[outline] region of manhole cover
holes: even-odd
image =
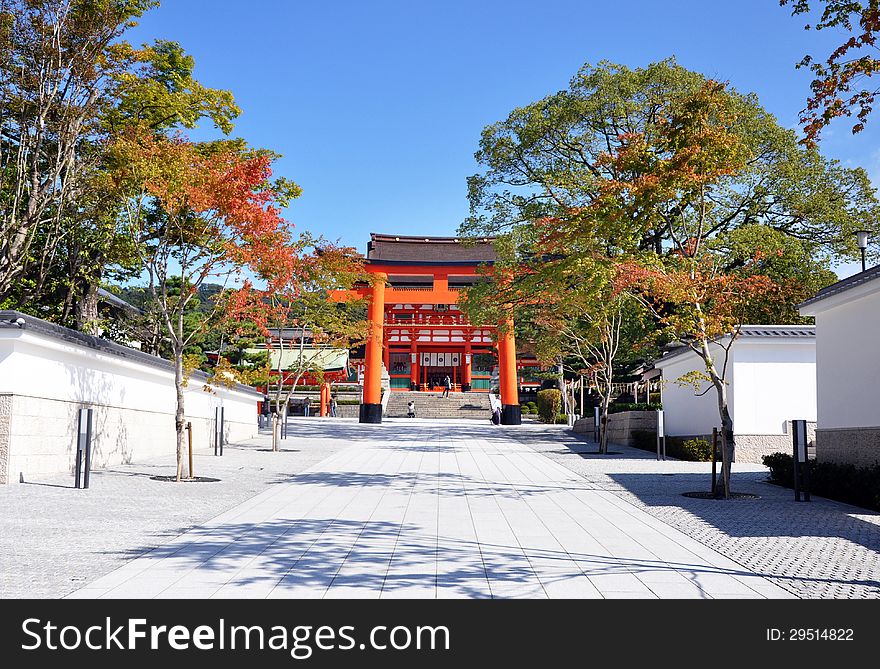
[[[683,496],[691,498],[717,500],[717,499],[724,500],[723,496],[719,497],[710,492],[688,492],[682,493]],[[740,493],[732,492],[729,496],[729,500],[735,500],[760,499],[759,495],[748,493]]]
[[[180,483],[217,482],[221,480],[217,478],[196,476],[197,477],[189,477],[181,478]],[[165,482],[177,482],[176,476],[151,476],[150,479]]]

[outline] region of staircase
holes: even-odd
[[[491,409],[488,393],[478,392],[463,393],[450,392],[448,398],[442,398],[440,392],[391,392],[386,413],[386,417],[407,417],[407,403],[414,400],[416,418],[436,419],[457,418],[489,420],[491,416]]]

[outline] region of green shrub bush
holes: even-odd
[[[352,399],[337,399],[337,405],[341,406],[342,405],[360,405],[362,400]]]
[[[523,404],[519,407],[521,408],[521,412],[524,416],[525,415],[531,414],[531,410],[529,406],[527,404]]]
[[[701,438],[686,440],[679,437],[665,437],[665,444],[667,456],[681,460],[692,461],[711,461],[711,443]],[[657,447],[657,435],[655,430],[633,430],[632,435],[632,441],[633,447],[643,450],[656,453]]]
[[[609,413],[618,413],[628,411],[649,411],[662,409],[662,404],[658,403],[613,403],[609,405]]]
[[[567,415],[564,413],[557,413],[555,423],[558,424],[566,424],[568,421]]]
[[[814,494],[880,512],[880,463],[867,467],[809,460],[810,491]],[[775,453],[762,457],[763,463],[770,469],[770,481],[793,489],[794,473],[793,457],[785,453]]]
[[[692,461],[711,461],[712,457],[712,449],[711,445],[707,440],[700,438],[685,440],[677,450],[680,454],[680,459]],[[667,455],[671,454],[667,444]]]
[[[542,421],[546,423],[553,423],[561,410],[562,404],[561,392],[557,389],[548,389],[537,392],[537,403],[538,413]]]
[[[793,487],[793,456],[788,454],[778,452],[762,457],[763,464],[769,468],[770,472],[770,479],[775,482],[788,487]]]

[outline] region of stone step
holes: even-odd
[[[385,416],[392,417],[405,417],[407,413],[407,403],[412,400],[415,404],[415,411],[417,416],[423,418],[488,418],[491,409],[488,394],[484,393],[456,393],[450,392],[448,397],[442,397],[440,393],[417,393],[395,392],[390,396]]]

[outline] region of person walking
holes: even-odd
[[[337,410],[338,404],[335,396],[332,396],[330,403],[330,417],[337,417]]]
[[[414,401],[409,401],[407,405],[408,410],[407,417],[411,418],[415,418],[415,406]]]
[[[310,415],[310,410],[311,400],[308,396],[304,399],[303,404],[304,416],[307,417],[311,416]]]
[[[442,396],[444,397],[448,397],[451,386],[451,382],[450,378],[447,374],[443,381],[443,386],[444,388]]]

